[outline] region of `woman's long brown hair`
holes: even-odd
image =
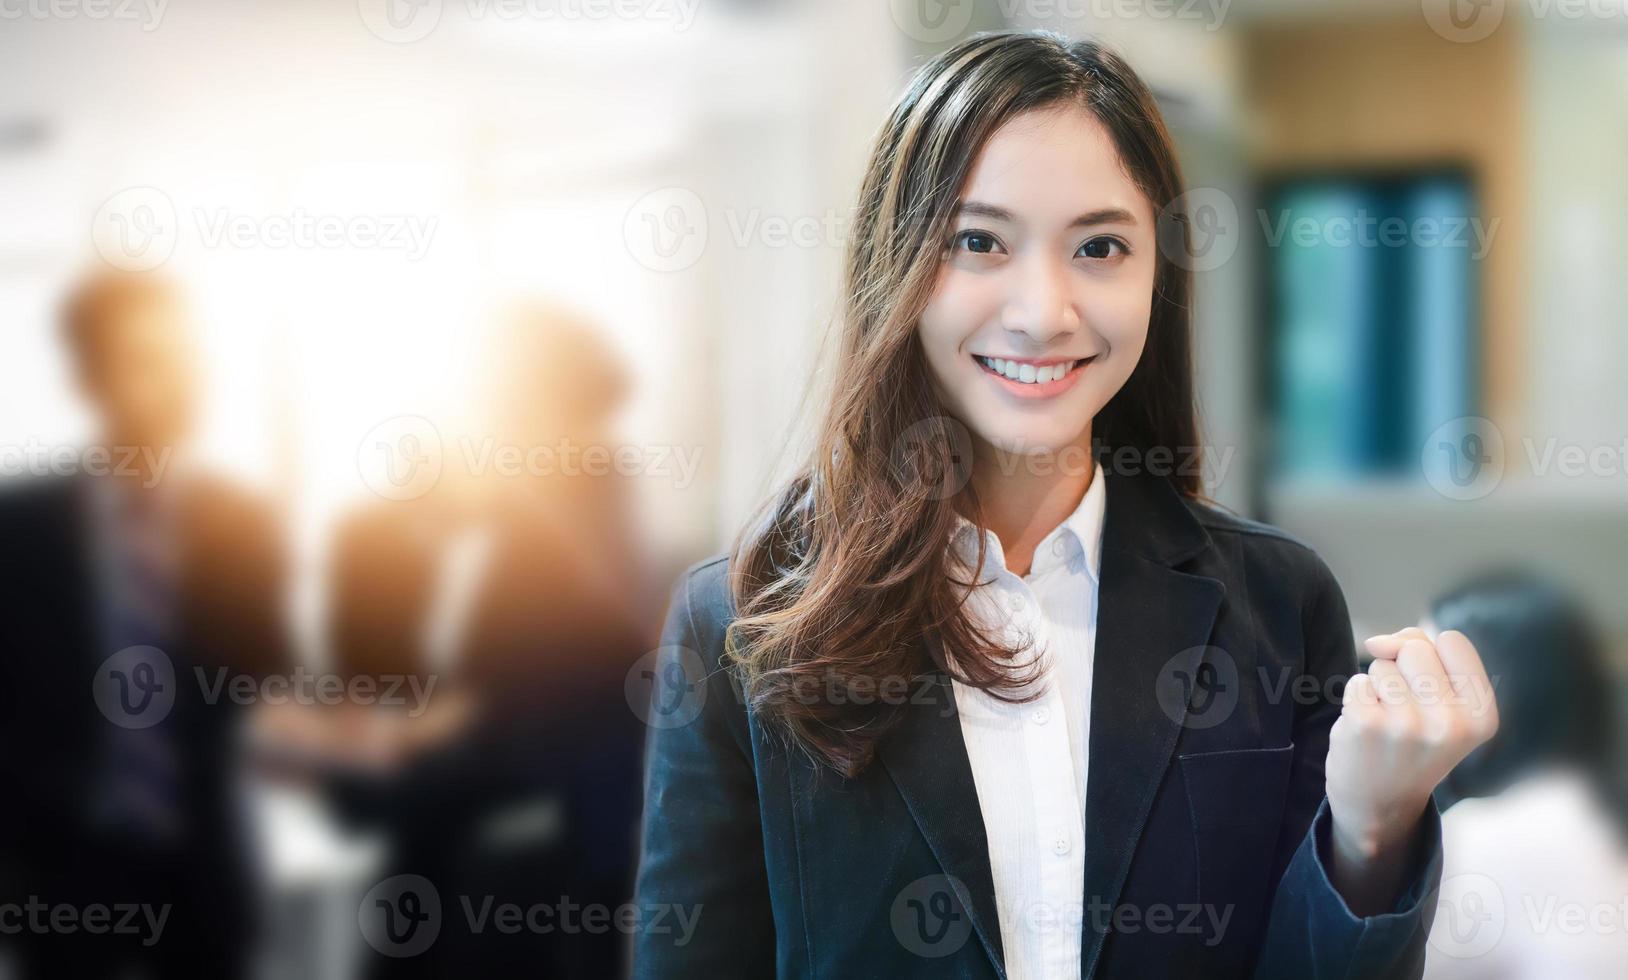
[[[1182,191],[1179,169],[1153,95],[1120,57],[1097,44],[1045,32],[1002,32],[969,37],[919,69],[878,134],[863,182],[847,247],[835,380],[818,422],[811,456],[744,531],[734,548],[730,583],[738,612],[728,631],[728,650],[754,712],[812,758],[851,778],[871,763],[877,742],[918,689],[914,681],[934,668],[1003,699],[1020,702],[1034,665],[981,629],[965,606],[974,571],[947,546],[956,524],[956,499],[974,516],[979,507],[957,469],[970,464],[964,429],[946,415],[933,390],[916,329],[948,247],[957,200],[982,146],[1001,125],[1025,111],[1073,104],[1091,111],[1111,135],[1124,168],[1159,213],[1161,244],[1147,344],[1129,380],[1093,420],[1093,451],[1169,449],[1198,453],[1190,352],[1189,273],[1168,258],[1171,232],[1186,247],[1186,216],[1169,210]],[[1170,478],[1184,495],[1199,495],[1198,466]]]

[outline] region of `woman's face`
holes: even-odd
[[[1015,116],[991,137],[976,161],[953,219],[953,240],[918,328],[931,376],[944,406],[982,442],[1008,453],[1034,454],[1088,443],[1090,421],[1128,379],[1146,345],[1157,261],[1153,207],[1123,170],[1107,130],[1087,110],[1068,105]]]

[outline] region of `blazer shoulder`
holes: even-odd
[[[1264,522],[1253,520],[1201,501],[1187,500],[1187,506],[1201,525],[1212,534],[1230,534],[1266,540],[1255,542],[1260,545],[1271,546],[1269,542],[1273,540],[1304,551],[1313,551],[1310,545],[1298,537],[1283,529]]]
[[[1253,520],[1199,501],[1188,501],[1188,506],[1200,524],[1213,536],[1236,536],[1246,550],[1270,553],[1291,561],[1316,563],[1322,561],[1315,548],[1301,538],[1281,528],[1261,521]]]
[[[701,648],[697,652],[713,662],[722,651],[724,633],[736,614],[729,573],[731,564],[728,554],[718,554],[693,563],[681,573],[672,589],[669,607],[669,622],[680,624],[684,635]]]
[[[1313,592],[1338,587],[1335,577],[1323,556],[1305,540],[1277,526],[1247,518],[1198,501],[1188,501],[1189,508],[1202,526],[1214,537],[1230,536],[1236,538],[1247,558],[1270,563],[1304,582]]]
[[[716,555],[694,563],[684,570],[673,587],[660,656],[681,658],[690,681],[701,682],[701,690],[709,692],[702,700],[700,729],[714,730],[718,724],[728,729],[742,756],[749,760],[754,756],[748,722],[749,717],[740,666],[725,657],[728,629],[735,616],[727,555]]]
[[[734,611],[733,598],[729,582],[730,556],[723,552],[690,564],[680,575],[674,589],[674,601],[684,601],[695,616],[723,614],[733,619]]]

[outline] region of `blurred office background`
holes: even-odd
[[[1118,47],[1156,90],[1184,160],[1198,234],[1196,336],[1210,492],[1227,507],[1283,526],[1318,548],[1341,579],[1359,637],[1427,618],[1433,599],[1490,568],[1519,567],[1554,581],[1599,628],[1610,717],[1621,717],[1628,579],[1628,220],[1628,4],[1442,0],[631,0],[55,3],[0,6],[0,366],[0,439],[15,478],[35,476],[18,449],[76,446],[97,436],[58,325],[64,296],[100,269],[152,270],[182,284],[199,346],[196,461],[268,500],[288,547],[289,656],[320,671],[427,673],[456,661],[485,706],[526,669],[524,647],[584,609],[615,668],[581,687],[632,718],[618,687],[660,623],[665,587],[686,564],[723,549],[784,464],[836,299],[843,236],[870,138],[914,65],[971,31],[1012,26],[1096,35]],[[355,909],[367,889],[415,857],[399,811],[412,806],[411,779],[376,791],[256,777],[250,798],[269,902],[262,973],[334,978],[372,970]],[[623,481],[516,504],[480,448],[560,439],[638,450]],[[548,792],[601,793],[584,782],[545,790],[490,791],[501,826],[549,824]],[[538,745],[596,730],[460,733],[469,746]],[[625,609],[564,587],[596,575],[638,582]],[[1554,975],[1477,956],[1440,958],[1461,975]],[[526,613],[518,582],[543,582],[561,597],[552,611]],[[1628,908],[1611,933],[1586,938],[1628,957]],[[555,565],[530,566],[503,541],[537,541]],[[618,555],[577,528],[621,528]],[[429,767],[430,792],[463,793]],[[401,481],[392,452],[424,465]],[[1507,887],[1508,916],[1528,918]]]

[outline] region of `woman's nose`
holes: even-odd
[[[1001,323],[1006,329],[1024,333],[1040,344],[1059,336],[1080,329],[1080,318],[1069,287],[1069,268],[1049,257],[1037,256],[1022,265],[1020,274],[1013,277],[1011,292],[1002,310]]]

